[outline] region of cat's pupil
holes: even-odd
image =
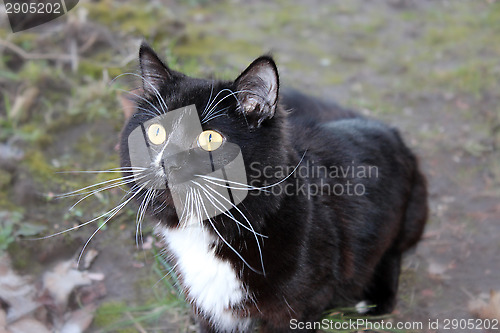
[[[212,134],[210,134],[209,137],[208,141],[211,142],[212,138]]]
[[[156,134],[157,137],[159,134],[160,129],[158,127]]]

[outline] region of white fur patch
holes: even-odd
[[[222,332],[232,332],[240,330],[244,331],[251,323],[250,319],[244,319],[234,316],[231,308],[239,305],[248,297],[242,282],[238,278],[231,264],[216,257],[212,244],[217,240],[197,221],[189,221],[186,227],[177,229],[158,227],[158,233],[164,237],[169,251],[175,257],[177,270],[181,275],[181,279],[188,296],[209,320]]]

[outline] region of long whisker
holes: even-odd
[[[203,175],[196,174],[195,176],[198,177],[203,178],[203,180],[211,184],[230,189],[241,190],[256,190],[266,192],[270,192],[266,190],[259,187],[256,187],[242,183],[227,180],[211,176]],[[223,184],[216,183],[215,181],[219,181],[225,183],[230,183],[238,185],[239,187],[230,186]]]
[[[250,228],[245,225],[235,218],[233,214],[229,211],[224,211],[224,207],[223,203],[216,198],[210,193],[202,185],[195,181],[191,181],[195,184],[200,187],[203,192],[204,195],[208,195],[207,199],[209,200],[212,205],[213,205],[222,212],[222,213],[230,218],[240,226],[257,235],[264,238],[268,238],[268,236],[258,233],[250,227]],[[231,202],[230,202],[232,206],[236,208],[236,206]],[[214,200],[220,205],[218,205],[212,200]],[[206,187],[209,188],[209,186]]]
[[[155,86],[141,75],[135,73],[131,73],[130,72],[126,73],[123,73],[115,77],[110,83],[111,84],[112,84],[119,78],[126,75],[130,75],[135,76],[140,78],[150,86],[154,91],[158,101],[160,103],[160,107],[161,105],[162,101],[165,108],[163,109],[164,113],[168,111],[168,106],[167,106],[165,101],[161,96],[159,92]]]
[[[209,113],[208,113],[203,117],[203,121],[207,122],[206,121],[205,119],[209,117],[225,111],[229,109],[229,107],[222,108],[220,109],[216,109],[216,106],[226,98],[224,98],[212,108]],[[226,96],[227,97],[230,95]]]
[[[140,204],[142,205],[142,209],[140,208],[138,212],[137,219],[136,240],[137,245],[139,245],[138,242],[138,233],[140,236],[141,244],[143,244],[142,223],[144,221],[145,213],[146,215],[146,210],[149,204],[152,200],[156,193],[156,191],[154,188],[150,188],[145,196],[144,201]]]
[[[51,238],[71,231],[80,229],[82,227],[94,222],[111,214],[118,208],[114,206],[114,208],[90,220],[78,225],[61,231],[50,235],[41,237],[33,238],[27,238],[27,240],[41,240]],[[130,194],[138,188],[137,184],[136,184],[123,196],[121,200],[123,200],[126,196]],[[133,198],[139,192],[137,192],[131,197]],[[131,200],[127,200],[128,203]],[[143,185],[147,185],[147,183]]]
[[[227,116],[226,114],[218,114],[220,115],[213,116],[203,121],[205,122],[202,123],[206,123],[220,117]]]
[[[129,176],[124,176],[108,180],[94,184],[69,192],[60,194],[56,194],[55,197],[59,198],[63,198],[75,195],[80,195],[83,193],[79,193],[88,189],[115,182],[127,180],[136,177],[133,175],[127,175]]]
[[[250,222],[239,208],[230,201],[227,199],[222,195],[213,189],[209,187],[207,187],[208,189],[212,191],[223,199],[227,201],[232,207],[238,211],[248,224],[251,230],[251,231],[254,235],[255,239],[257,243],[258,249],[262,267],[262,273],[264,276],[266,275],[263,260],[262,250],[260,244],[260,243],[257,237],[257,234]]]
[[[184,205],[181,216],[179,218],[179,223],[183,223],[181,222],[184,221],[185,217],[187,220],[187,213],[186,213],[189,206],[189,193],[186,193],[186,195]]]
[[[142,107],[136,106],[137,109],[143,111],[145,111],[140,113],[141,114],[148,115],[153,117],[153,118],[159,115],[154,112],[148,109]]]
[[[166,278],[170,276],[175,270],[178,264],[177,263],[173,265],[172,266],[165,275],[156,282],[153,286],[154,287],[155,287],[162,281]]]
[[[204,123],[208,121],[207,119],[219,103],[220,103],[225,99],[231,96],[235,98],[236,102],[238,103],[238,107],[242,107],[241,106],[240,102],[236,95],[237,93],[244,92],[250,92],[255,95],[255,92],[250,90],[240,90],[233,92],[232,90],[228,89],[222,89],[217,95],[214,99],[214,101],[215,101],[217,97],[221,92],[227,91],[230,93],[229,94],[225,96],[214,105],[202,119],[202,123]],[[258,96],[264,99],[264,97],[259,95]],[[246,121],[246,116],[245,119]]]
[[[141,191],[148,183],[147,181],[142,187],[129,198],[125,201],[113,209],[116,210],[109,216],[106,219],[93,233],[86,242],[83,247],[78,258],[77,263],[79,264],[80,261],[86,248],[95,235],[106,225],[109,220],[110,220],[125,206],[137,195],[141,192]]]
[[[213,95],[214,84],[214,80],[212,80],[211,88],[211,92],[206,106],[205,107],[205,108],[202,113],[203,116],[207,110],[209,106],[209,103],[211,103],[212,93]]]
[[[60,174],[64,174],[83,173],[97,174],[102,173],[121,173],[129,171],[142,171],[147,169],[148,168],[140,167],[123,167],[119,168],[115,168],[107,170],[81,170],[61,171],[55,172],[55,173]]]
[[[220,239],[237,255],[248,268],[258,274],[262,274],[264,273],[257,270],[250,265],[248,263],[236,249],[232,246],[229,243],[220,233],[213,223],[211,218],[208,218],[208,220],[213,229]],[[197,202],[203,209],[207,217],[209,216],[208,212],[206,210],[204,202],[200,198],[198,202]]]
[[[87,198],[93,195],[95,195],[106,190],[117,187],[132,183],[136,181],[136,179],[130,179],[130,180],[119,182],[115,184],[107,186],[106,187],[94,190],[80,199],[68,209],[70,211],[76,207],[79,203],[83,201]],[[137,180],[141,179],[145,177],[145,175],[141,177],[137,179]]]
[[[152,108],[158,112],[158,115],[162,115],[163,113],[153,104],[148,100],[145,98],[134,93],[133,92],[118,88],[115,88],[118,90],[123,92],[134,96],[144,101],[149,104]]]
[[[217,98],[222,92],[227,91],[231,92],[231,90],[229,89],[222,89],[222,90],[218,92],[214,98],[205,108],[205,109],[201,115],[204,116],[207,109],[210,110],[207,112],[211,112],[209,111],[212,110],[212,105],[217,99]]]
[[[215,105],[211,107],[211,108],[207,113],[202,120],[202,123],[206,122],[203,120],[210,116],[217,106],[219,104],[227,98],[230,97],[234,97],[239,106],[240,106],[240,102],[236,96],[236,93],[241,92],[243,91],[240,91],[234,92],[229,89],[222,89],[216,96],[214,99],[214,101],[216,100],[218,95],[221,93],[226,91],[230,93],[229,94],[220,99]]]
[[[269,185],[260,187],[256,187],[232,181],[204,175],[196,175],[194,176],[200,177],[211,183],[209,180],[221,181],[238,185],[245,187],[249,189],[262,190],[276,186],[280,184],[286,180],[293,175],[303,160],[307,152],[307,149],[306,149],[297,165],[294,168],[291,173],[284,178],[277,182]],[[225,186],[221,184],[215,183],[212,184],[232,189],[232,187]],[[242,190],[242,188],[234,188],[237,189]]]

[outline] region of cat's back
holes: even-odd
[[[313,97],[293,89],[288,88],[283,90],[280,94],[280,103],[288,114],[290,120],[296,125],[300,126],[300,124],[309,125],[312,123],[321,123],[345,119],[349,119],[361,117],[360,114],[350,109],[342,107],[331,101],[327,101],[317,97]]]
[[[405,152],[410,153],[400,136],[398,130],[379,121],[362,115],[348,108],[344,108],[333,102],[310,96],[292,89],[285,89],[281,94],[281,102],[287,112],[293,140],[299,151],[307,150],[332,151],[343,151],[343,155],[361,155],[372,154],[376,157],[382,150],[389,154]]]

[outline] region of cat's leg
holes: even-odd
[[[425,177],[424,177],[417,168],[415,171],[412,189],[409,197],[401,232],[396,243],[399,250],[404,251],[415,245],[422,236],[428,215],[427,190]]]
[[[396,304],[396,298],[398,287],[401,264],[401,253],[396,251],[392,252],[390,251],[385,253],[375,270],[374,274],[367,288],[365,289],[364,294],[365,299],[368,305],[375,305],[375,307],[368,309],[367,313],[374,315],[383,314],[392,312]]]

